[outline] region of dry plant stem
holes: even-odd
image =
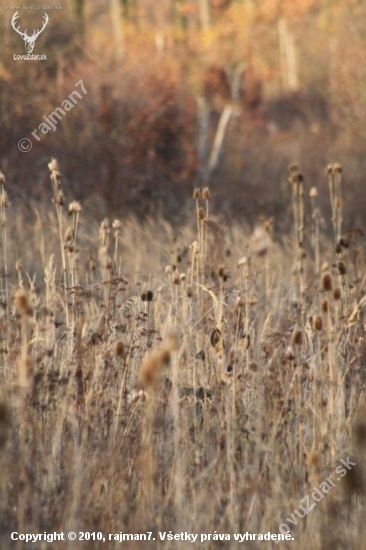
[[[7,201],[6,192],[3,184],[1,184],[0,191],[0,219],[2,238],[3,267],[3,285],[4,298],[6,310],[6,315],[9,316],[9,305],[8,276],[8,249],[7,226],[6,215]]]
[[[173,461],[174,467],[174,495],[177,524],[177,531],[184,528],[181,515],[181,511],[184,509],[183,502],[183,498],[184,460],[183,455],[180,451],[181,447],[181,430],[179,408],[179,392],[178,387],[179,383],[178,376],[178,359],[177,354],[173,354],[171,366],[172,370],[172,396],[171,400],[172,406],[172,413],[174,425],[173,447],[174,451]]]
[[[334,350],[334,332],[332,326],[332,320],[330,304],[329,304],[326,317],[326,327],[328,355],[329,377],[329,423],[327,428],[331,436],[334,432],[334,411],[335,393],[337,386],[335,363]],[[331,456],[334,456],[335,450],[333,437],[331,437],[331,444],[330,446]]]
[[[58,177],[55,171],[51,171],[51,180],[53,188],[54,200],[58,224],[61,255],[63,272],[63,283],[65,304],[66,326],[69,330],[69,316],[68,299],[68,295],[67,286],[68,288],[67,273],[65,251],[63,239],[62,204],[62,193],[60,189],[60,185]]]
[[[342,234],[343,209],[342,196],[342,169],[340,165],[336,164],[328,166],[328,180],[332,213],[332,221],[334,230],[335,242],[339,242]]]
[[[312,239],[312,244],[314,252],[315,260],[315,275],[318,277],[320,274],[320,222],[319,217],[320,217],[318,208],[316,206],[316,195],[311,195],[311,203],[312,215],[311,213],[312,221],[311,229]]]

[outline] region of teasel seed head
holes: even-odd
[[[316,316],[313,321],[313,325],[315,330],[317,331],[321,331],[323,327],[323,323],[322,318],[321,316]]]
[[[323,290],[327,292],[332,290],[332,279],[330,275],[329,274],[325,274],[323,277],[322,282],[322,286]]]
[[[303,342],[303,334],[301,330],[297,330],[294,334],[293,341],[295,346],[301,346]]]
[[[15,303],[14,301],[15,308],[18,312],[25,316],[32,316],[33,312],[33,310],[30,304],[29,299],[29,295],[26,289],[25,289],[21,287],[16,291],[15,296]]]
[[[158,349],[160,350],[155,350],[146,356],[141,366],[141,377],[143,385],[145,389],[155,389],[158,381],[160,377],[161,372],[164,367],[169,365],[171,357],[171,352],[167,349]]]
[[[122,341],[117,341],[115,345],[115,356],[118,357],[122,357],[124,353],[124,345]]]
[[[340,275],[345,275],[347,271],[345,264],[342,262],[338,262],[338,270]]]
[[[179,285],[181,282],[180,276],[179,272],[175,271],[172,278],[172,281],[174,285]]]
[[[69,205],[68,210],[69,214],[77,213],[81,212],[81,207],[80,202],[76,201],[72,201]]]
[[[325,313],[329,312],[328,311],[328,301],[326,300],[325,299],[322,303],[322,311]]]
[[[362,405],[359,410],[355,419],[353,426],[353,435],[355,440],[358,445],[362,446],[366,445],[366,405]]]
[[[357,460],[354,456],[350,456],[350,462],[355,463],[350,470],[347,470],[347,474],[342,478],[343,487],[346,493],[350,495],[363,493],[364,489],[364,482],[362,472],[360,465]]]
[[[298,173],[299,169],[297,164],[295,163],[291,163],[288,168],[289,175],[290,174]]]
[[[61,189],[58,189],[55,198],[54,203],[59,206],[63,206],[64,204],[64,197],[63,193]]]
[[[207,201],[208,200],[211,198],[210,192],[208,187],[205,187],[202,191],[202,198]]]
[[[61,175],[60,172],[60,168],[57,159],[53,158],[52,157],[49,163],[48,162],[48,167],[51,173],[52,173],[57,176]]]
[[[149,289],[146,293],[146,301],[148,302],[152,302],[153,300],[153,296],[154,298],[153,292],[150,290]]]
[[[203,222],[205,219],[205,211],[201,206],[198,210],[197,216],[198,216],[199,221]]]
[[[115,219],[112,224],[112,228],[117,230],[121,229],[122,225],[120,221],[121,220]]]
[[[195,200],[199,200],[200,198],[200,190],[199,188],[195,188],[193,192],[193,199]]]
[[[65,232],[64,239],[65,242],[69,242],[73,241],[74,237],[74,233],[72,228],[70,227],[68,227]]]
[[[313,450],[309,452],[307,457],[310,467],[315,468],[313,469],[318,469],[320,465],[320,456],[318,452],[314,450]]]
[[[333,292],[333,296],[334,300],[340,300],[341,298],[341,289],[337,287]]]
[[[349,244],[348,239],[344,238],[341,238],[339,242],[339,243],[342,247],[346,249],[349,248]]]

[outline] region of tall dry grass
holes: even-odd
[[[225,224],[210,210],[210,190],[194,190],[191,219],[183,226],[174,228],[164,221],[94,219],[75,200],[67,202],[57,161],[52,161],[49,205],[9,204],[5,180],[1,180],[1,233],[0,434],[0,517],[1,549],[22,548],[22,543],[10,542],[10,533],[76,532],[131,533],[167,531],[198,533],[279,532],[278,528],[300,505],[300,500],[333,473],[341,458],[355,457],[356,467],[291,531],[297,548],[339,548],[365,548],[362,525],[364,507],[366,342],[364,336],[365,293],[364,288],[365,259],[361,229],[342,227],[342,171],[339,165],[328,166],[334,240],[325,236],[316,203],[317,189],[307,185],[297,167],[291,166],[289,200],[294,209],[293,235],[278,238],[274,230],[276,220],[262,219],[252,232],[243,224]],[[161,542],[128,543],[131,547],[182,548],[186,542]],[[53,543],[52,548],[81,548],[84,542]],[[94,542],[89,547],[106,548],[106,543]],[[222,543],[205,543],[207,548],[222,547]],[[108,542],[108,548],[119,548],[118,542]],[[305,206],[310,192],[311,208]]]

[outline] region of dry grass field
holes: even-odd
[[[342,167],[331,164],[323,177],[324,188],[328,186],[332,218],[324,221],[317,205],[318,190],[305,183],[297,167],[290,167],[288,200],[293,212],[293,233],[284,237],[276,234],[276,219],[262,219],[254,229],[243,223],[223,221],[212,209],[209,188],[194,190],[190,218],[180,227],[173,227],[161,219],[101,219],[68,196],[56,160],[49,163],[51,179],[43,206],[8,200],[6,180],[1,180],[0,459],[0,549],[26,548],[42,549],[121,548],[185,549],[191,542],[159,540],[158,532],[199,533],[195,548],[236,548],[233,533],[281,533],[290,528],[294,541],[278,543],[298,549],[366,549],[364,536],[366,416],[365,258],[362,229],[343,227]],[[153,533],[154,542],[78,541],[24,543],[10,540],[11,533],[73,532]],[[330,477],[334,483],[307,515],[306,499]],[[232,540],[199,542],[201,533],[230,535]],[[244,541],[245,548],[277,547],[274,542]],[[336,477],[341,459],[353,465]]]

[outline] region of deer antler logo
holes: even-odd
[[[48,16],[45,12],[44,17],[43,27],[39,30],[34,30],[32,37],[27,35],[27,29],[22,33],[15,25],[17,19],[19,18],[18,11],[16,11],[12,18],[11,24],[14,30],[20,34],[22,38],[25,42],[25,47],[28,54],[32,53],[35,45],[35,41],[46,26],[49,20]]]

